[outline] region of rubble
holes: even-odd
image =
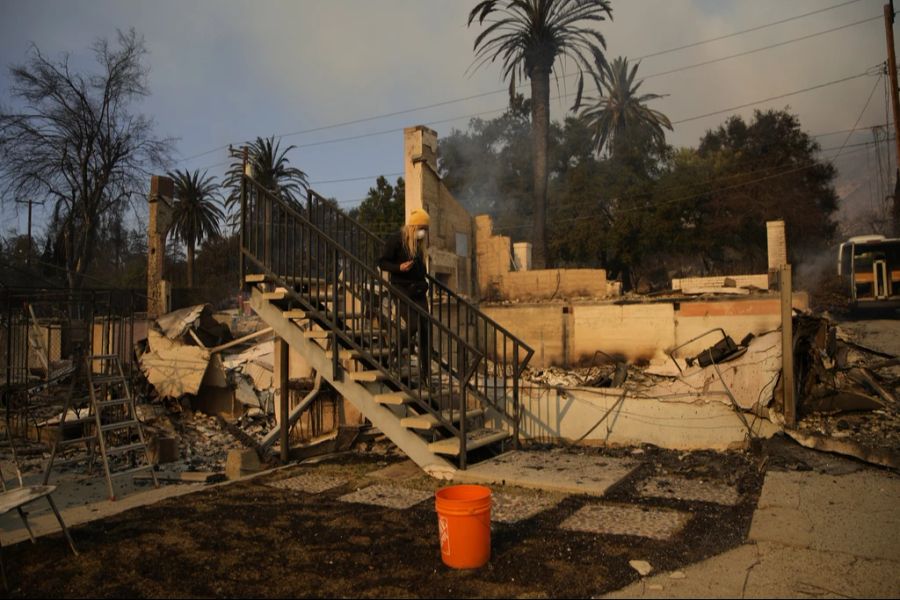
[[[620,388],[624,398],[656,399],[662,402],[704,402],[717,401],[733,405],[751,435],[755,435],[744,413],[771,421],[799,443],[807,447],[849,455],[877,464],[900,469],[900,406],[896,394],[899,359],[891,354],[861,345],[826,317],[802,313],[794,318],[795,378],[798,422],[792,427],[785,426],[781,384],[781,332],[777,331],[747,337],[736,344],[722,331],[722,340],[690,358],[675,357],[664,363],[655,363],[647,366],[627,365],[627,375],[615,382],[617,365],[610,360],[603,365],[568,369],[554,367],[526,370],[523,376],[527,384],[557,388]]]

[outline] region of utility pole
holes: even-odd
[[[32,204],[33,200],[29,197],[28,204],[28,215],[27,222],[28,240],[28,244],[26,258],[26,266],[30,268],[31,264],[32,244]]]
[[[897,68],[895,52],[893,31],[894,13],[893,0],[884,5],[884,14],[887,48],[887,62],[890,85],[893,120],[894,124],[895,146],[897,165],[895,172],[895,184],[892,211],[893,236],[900,236],[900,98],[898,98],[898,89]]]

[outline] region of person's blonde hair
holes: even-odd
[[[409,257],[412,259],[418,256],[424,260],[425,256],[425,239],[419,240],[416,236],[416,232],[420,227],[416,225],[405,225],[402,230],[403,243]]]

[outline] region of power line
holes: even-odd
[[[840,156],[856,129],[859,123],[868,107],[875,92],[885,75],[881,74],[876,81],[867,99],[854,124],[853,129],[849,132],[836,156],[831,161],[837,160]]]
[[[503,88],[486,92],[387,113],[344,121],[322,126],[278,134],[274,137],[282,138],[316,132],[410,113],[467,101],[506,92],[509,88]],[[821,9],[725,35],[641,56],[635,60],[641,60],[729,38],[807,17],[861,1],[859,0],[849,0],[849,1]],[[827,30],[728,56],[710,60],[647,76],[643,79],[674,73],[786,45],[882,18],[880,15],[840,26]],[[181,162],[187,162],[227,148],[232,144],[226,144],[212,149],[183,158]],[[561,78],[573,77],[576,73],[572,73]],[[520,88],[526,85],[523,81],[516,88]]]
[[[375,180],[379,177],[383,177],[387,178],[404,176],[405,172],[396,172],[394,173],[385,173],[363,176],[338,179],[310,181],[309,186],[368,180]],[[845,129],[816,134],[809,134],[810,138],[826,137],[843,133],[851,133],[865,129],[872,129],[878,127],[890,126],[890,123],[886,124],[879,124],[869,125],[862,128],[856,127],[852,129]],[[348,204],[361,202],[367,198],[358,198],[346,200],[338,201],[338,204]],[[854,144],[848,147],[855,147]]]
[[[703,186],[738,178],[766,173],[781,168],[777,165],[773,165],[765,168],[731,174],[712,180],[699,182],[678,187],[678,189]],[[813,167],[821,163],[816,161],[799,168],[792,168],[786,171],[776,173],[761,177],[750,182],[745,182],[739,185],[745,185],[759,181],[767,180],[772,178]],[[841,149],[842,148],[857,148],[853,152],[858,152],[866,147],[874,145],[876,142],[863,142],[841,146],[836,146],[820,149],[819,152],[823,153]],[[368,198],[364,197],[361,198],[336,201],[338,205],[344,205],[362,202]],[[593,215],[573,218],[576,220],[594,218]],[[833,163],[838,157],[838,155],[826,161]],[[693,197],[701,196],[711,192],[707,191]],[[718,189],[712,191],[719,191],[723,189],[731,189],[727,187]],[[762,162],[768,159],[761,159],[756,162]]]
[[[712,59],[698,63],[655,73],[642,77],[642,79],[647,79],[676,73],[736,58],[741,57],[807,40],[823,35],[858,25],[882,19],[882,16],[876,16],[815,33],[768,45],[742,52]]]
[[[727,191],[770,180],[789,174],[812,168],[821,164],[819,161],[813,161],[806,165],[792,168],[767,176],[736,184],[668,200],[661,201],[654,203],[654,207],[681,202],[702,197],[711,193],[716,193]],[[590,219],[595,219],[596,215],[585,215],[563,219],[557,219],[552,222],[556,223],[565,223]],[[513,230],[533,227],[532,223],[523,225],[498,228],[503,231]],[[624,208],[616,210],[616,214],[641,210],[646,210],[646,207],[633,207],[631,208]],[[627,199],[637,196],[626,196],[618,199]],[[853,151],[856,152],[862,150],[862,148]]]
[[[892,126],[892,123],[888,122],[884,123],[869,125],[861,128],[847,129],[839,130],[816,134],[811,134],[810,137],[814,138],[818,138],[831,136],[849,132],[853,132],[859,130],[871,130],[877,128],[881,128],[888,127]]]
[[[849,0],[849,1],[821,9],[762,25],[705,40],[684,45],[644,55],[637,59],[640,60],[690,48],[705,44],[756,31],[825,12],[859,2],[861,0]]]
[[[686,122],[708,117],[761,103],[783,98],[855,79],[871,74],[871,68],[862,73],[802,89],[735,107],[728,108],[672,122],[673,124]],[[401,176],[403,172],[363,176],[339,179],[312,181],[309,185],[317,185],[374,179],[380,176],[388,177]],[[810,135],[811,138],[821,137],[850,132],[844,143],[845,147],[851,135],[859,129],[858,124],[866,107],[857,119],[852,129],[847,129]],[[339,205],[357,204],[367,198],[361,198],[338,201]],[[365,136],[378,135],[395,132],[396,130],[377,132],[369,134],[364,134]],[[866,103],[867,107],[874,91],[872,91]],[[823,152],[835,149],[834,147],[821,150]],[[868,128],[884,126],[880,124],[867,127]],[[882,80],[880,75],[874,87]],[[859,147],[858,143],[847,147]]]
[[[678,120],[672,121],[672,125],[690,122],[768,102],[835,85],[870,75],[870,68],[868,70],[858,74],[834,80],[813,86],[758,100]],[[314,142],[296,146],[298,148],[306,148],[367,138],[401,132],[405,128],[393,128],[384,130]],[[508,107],[505,106],[501,108],[482,112],[429,122],[425,125],[433,125],[486,115],[493,113],[506,111]],[[564,98],[574,95],[574,93],[562,94],[551,100]],[[213,165],[208,168],[220,165]]]
[[[322,180],[309,182],[309,185],[317,185],[348,182],[372,179],[376,179],[379,177],[396,177],[403,176],[404,172],[400,172],[396,173],[385,173],[374,175],[346,178],[342,179]]]
[[[756,101],[735,106],[675,121],[671,121],[673,125],[680,124],[697,120],[724,113],[729,112],[772,101],[777,100],[842,83],[871,75],[870,69],[861,73],[805,88]]]

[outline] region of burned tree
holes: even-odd
[[[116,44],[98,38],[92,49],[100,69],[94,73],[73,72],[70,67],[70,56],[65,54],[57,60],[49,59],[34,45],[27,63],[10,67],[13,108],[0,110],[0,193],[5,202],[17,202],[32,199],[52,206],[50,230],[56,233],[55,245],[61,249],[69,288],[77,289],[82,286],[85,274],[93,260],[98,233],[104,227],[106,216],[119,213],[133,195],[145,189],[150,168],[164,165],[173,140],[154,137],[153,119],[130,111],[134,102],[148,95],[147,68],[141,61],[147,52],[142,38],[132,30],[118,33]]]

